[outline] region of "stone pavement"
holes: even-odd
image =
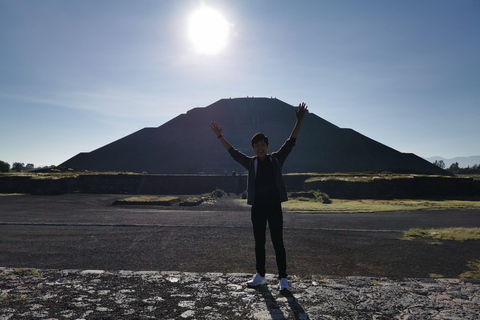
[[[249,274],[198,273],[143,271],[59,270],[18,269],[0,268],[0,320],[16,319],[223,319],[480,319],[480,282],[457,279],[401,279],[358,277],[340,277],[318,276],[303,277],[291,276],[292,294],[280,293],[277,287],[277,281],[274,275],[267,275],[268,285],[255,289],[246,288],[245,283],[253,276]]]

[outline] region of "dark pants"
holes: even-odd
[[[283,216],[281,204],[266,207],[253,205],[251,211],[251,221],[252,219],[255,242],[256,270],[261,276],[265,276],[266,271],[265,266],[266,255],[265,251],[266,237],[266,227],[268,222],[271,238],[276,256],[276,260],[279,274],[279,278],[287,278],[286,267],[286,254],[283,241]]]

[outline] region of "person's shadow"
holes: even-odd
[[[297,301],[290,290],[282,290],[281,293],[287,300],[290,308],[292,311],[296,320],[309,320],[309,316],[308,315],[303,308]]]
[[[275,298],[269,290],[267,284],[261,285],[253,288],[262,295],[268,310],[273,320],[287,320],[288,318],[284,315],[279,306]],[[306,313],[303,308],[296,300],[291,291],[285,290],[281,291],[282,296],[286,298],[289,306],[292,311],[294,315],[294,319],[299,320],[308,320],[310,319]]]

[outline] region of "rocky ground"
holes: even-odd
[[[0,319],[214,319],[480,319],[480,282],[457,279],[404,279],[357,277],[327,277],[323,276],[291,277],[292,292],[279,292],[274,275],[267,275],[268,284],[255,289],[247,288],[244,283],[250,279],[250,274],[195,273],[144,271],[57,270],[18,269],[0,268]]]

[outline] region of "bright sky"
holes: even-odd
[[[451,157],[480,155],[480,0],[404,0],[400,1],[370,0],[317,1],[253,0],[232,1],[122,0],[50,0],[44,1],[0,0],[0,161],[32,163],[36,166],[57,165],[80,152],[91,151],[145,127],[157,127],[176,116],[198,106],[205,107],[225,97],[274,97],[293,105],[306,101],[310,111],[342,128],[351,128],[399,151],[414,153],[423,157],[436,156]],[[228,30],[220,26],[197,26],[193,29],[214,30],[225,38],[202,48],[189,32],[190,17],[203,6],[216,13],[206,21],[226,21]]]

